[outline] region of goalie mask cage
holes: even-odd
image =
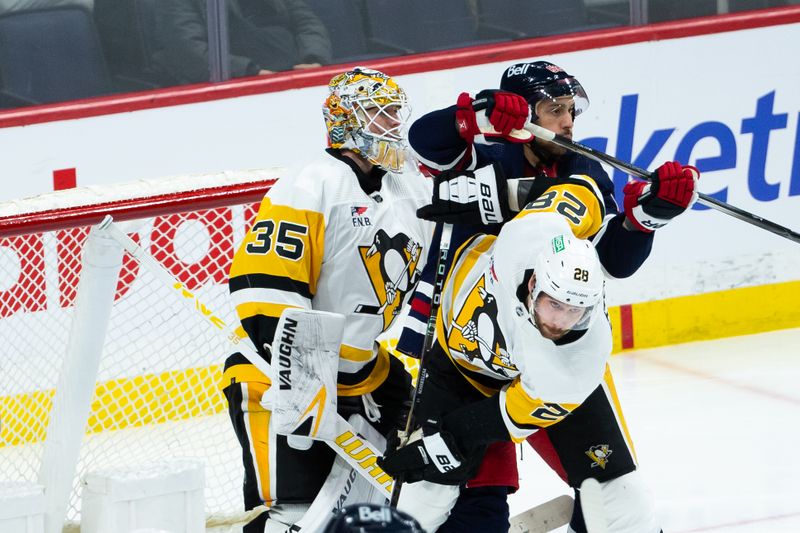
[[[86,243],[90,227],[110,214],[143,248],[231,328],[239,325],[226,286],[232,255],[255,217],[261,199],[280,174],[276,169],[174,178],[60,191],[0,205],[0,477],[2,481],[35,483],[45,487],[45,520],[47,533],[75,529],[81,518],[81,481],[88,472],[190,459],[200,459],[205,465],[205,505],[208,524],[234,517],[243,509],[241,450],[229,422],[226,403],[221,390],[222,365],[231,345],[200,315],[187,308],[179,294],[119,248],[115,266],[104,265],[108,257],[92,260]]]

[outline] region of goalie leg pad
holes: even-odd
[[[634,471],[617,478],[599,483],[603,519],[608,533],[658,533],[662,530],[657,524],[653,499],[639,471]],[[574,531],[581,531],[582,519],[579,526],[574,519],[570,525]]]
[[[339,455],[335,460],[328,476],[318,494],[300,521],[293,522],[298,531],[311,533],[322,531],[331,518],[334,512],[348,505],[362,503],[372,503],[383,504],[387,502],[386,493],[378,489],[371,484]],[[361,415],[352,415],[349,421],[358,434],[372,443],[380,450],[385,449],[385,440]]]
[[[459,496],[460,490],[458,486],[442,485],[424,481],[414,483],[404,484],[401,491],[397,508],[409,514],[417,520],[425,531],[434,532],[446,521]]]
[[[295,523],[301,519],[309,508],[309,504],[290,504],[279,504],[272,507],[269,511],[269,515],[264,528],[264,533],[284,533]]]

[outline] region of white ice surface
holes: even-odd
[[[637,452],[641,470],[654,494],[663,529],[670,533],[706,532],[759,533],[800,532],[800,389],[800,328],[762,334],[628,352],[612,357],[612,367],[621,401]],[[558,477],[548,469],[526,443],[520,465],[521,489],[509,499],[512,515],[557,495],[571,493]]]

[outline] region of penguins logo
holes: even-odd
[[[420,273],[417,268],[421,253],[421,245],[401,232],[391,238],[382,228],[375,235],[371,246],[358,246],[359,253],[370,280],[379,305],[361,304],[356,307],[355,313],[382,315],[384,329],[388,328],[400,310],[405,295],[416,286]]]
[[[613,452],[607,444],[603,444],[601,445],[593,446],[584,453],[594,462],[591,465],[592,469],[597,466],[604,470],[609,460],[609,457]]]
[[[481,277],[471,291],[455,319],[452,322],[448,338],[448,345],[452,350],[462,353],[471,363],[482,362],[486,368],[509,378],[509,372],[516,372],[517,368],[511,363],[506,347],[506,342],[497,323],[497,317],[498,311],[495,297],[485,290],[485,278]]]

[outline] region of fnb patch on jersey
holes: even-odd
[[[353,227],[358,227],[371,226],[372,224],[369,218],[365,214],[368,208],[367,206],[352,206],[351,211],[352,223]]]

